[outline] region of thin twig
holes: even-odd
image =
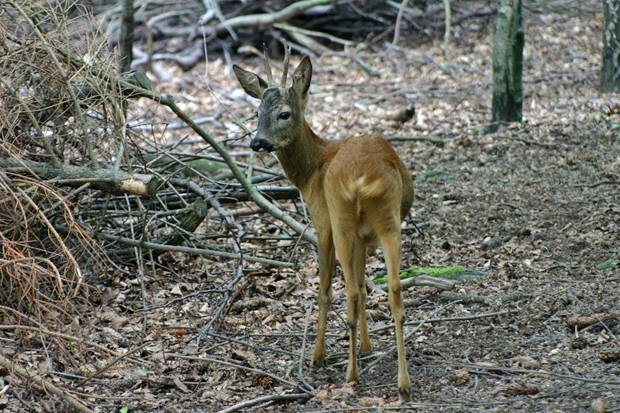
[[[115,356],[119,356],[120,354],[101,345],[91,341],[86,340],[82,338],[44,329],[37,327],[21,325],[0,325],[0,330],[24,330],[36,332],[41,332],[45,335],[55,336],[64,339],[73,343],[80,343],[85,344],[92,347],[104,352],[111,354]],[[6,307],[0,307],[4,309]]]
[[[408,0],[403,0],[399,11],[397,17],[395,25],[395,32],[394,37],[392,42],[388,48],[385,52],[386,55],[388,53],[398,44],[400,36],[401,24],[403,15],[408,3]]]
[[[314,396],[310,394],[306,393],[301,393],[299,394],[279,394],[275,395],[263,396],[253,399],[240,402],[232,406],[225,409],[219,411],[218,413],[230,413],[238,411],[257,404],[266,402],[275,401],[307,400]]]
[[[299,358],[298,374],[303,384],[308,390],[313,391],[315,390],[313,386],[308,383],[305,379],[303,372],[303,366],[305,358],[305,352],[307,341],[307,335],[310,317],[312,312],[313,306],[312,302],[310,304],[307,313],[304,330],[303,337],[302,346]]]
[[[319,37],[327,39],[332,42],[341,44],[345,46],[351,46],[355,45],[355,42],[339,38],[330,34],[321,32],[308,30],[287,24],[283,23],[277,23],[272,26],[286,31],[295,32],[314,37]]]
[[[487,313],[469,316],[461,317],[451,317],[430,319],[426,319],[421,322],[423,323],[429,323],[427,324],[435,323],[457,321],[466,321],[480,319],[512,314],[520,313],[521,311],[517,309],[508,310],[499,312]],[[394,324],[390,324],[385,326],[379,327],[369,331],[369,333],[374,333],[382,331],[389,329],[394,328]],[[420,321],[413,321],[403,324],[408,326],[415,325],[421,323]]]
[[[98,376],[109,369],[119,361],[144,348],[151,344],[151,342],[148,342],[140,346],[132,349],[125,353],[118,356],[109,362],[104,366],[88,376],[81,381],[75,384],[80,386],[84,385],[92,379]]]
[[[443,310],[447,308],[460,302],[461,301],[454,301],[443,306],[437,309],[431,313],[423,320],[410,332],[403,338],[405,342],[423,326],[429,319]],[[395,345],[386,351],[379,357],[375,360],[369,364],[359,372],[360,376],[366,372],[375,365],[392,353],[397,349],[397,345]]]
[[[438,363],[475,370],[489,370],[517,374],[535,375],[544,376],[549,376],[581,382],[599,384],[611,386],[620,386],[620,380],[604,380],[581,377],[557,373],[541,370],[518,369],[516,368],[470,363],[446,362],[438,361]]]
[[[620,184],[620,181],[603,181],[591,185],[588,187],[593,188],[595,188],[599,186],[606,185],[616,185]]]
[[[83,112],[80,106],[80,102],[77,98],[76,92],[63,66],[58,60],[51,46],[37,26],[27,13],[13,0],[8,0],[11,5],[17,10],[28,23],[39,39],[46,50],[50,58],[54,64],[67,88],[73,102],[76,115],[81,125],[83,134],[82,138],[84,139],[91,161],[93,167],[98,167],[98,162],[96,158],[93,145],[90,137],[89,130],[86,123]]]
[[[207,335],[223,340],[227,342],[236,343],[258,351],[269,351],[288,355],[292,356],[296,356],[299,354],[279,348],[264,346],[257,346],[245,341],[240,340],[230,337],[224,336],[216,333],[210,332],[206,332]]]
[[[81,285],[83,277],[81,269],[74,257],[65,244],[63,240],[52,224],[34,201],[20,188],[16,188],[19,193],[23,196],[30,205],[35,212],[35,215],[38,215],[41,220],[45,223],[48,229],[57,241],[60,248],[64,253],[66,259],[71,262],[78,280],[78,285]],[[75,292],[77,294],[77,288]]]
[[[239,259],[240,255],[238,254],[211,250],[200,248],[196,248],[180,246],[173,246],[137,240],[130,238],[102,233],[98,236],[109,241],[116,241],[130,246],[154,249],[155,250],[181,252],[192,254],[218,256],[229,258]],[[258,262],[269,265],[290,268],[298,268],[298,264],[278,261],[258,257],[248,256],[244,256],[244,260]]]
[[[171,300],[163,304],[149,306],[144,308],[135,310],[136,313],[143,312],[148,312],[157,309],[165,308],[177,302],[188,300],[186,299],[197,297],[204,294],[215,293],[224,294],[223,290],[213,289],[208,290],[202,290],[193,292],[183,296]]]
[[[452,16],[450,0],[443,0],[444,8],[444,14],[445,18],[444,19],[445,23],[444,38],[444,53],[446,58],[449,59],[450,57],[450,44],[451,30]]]
[[[12,87],[6,82],[2,76],[0,76],[0,82],[8,93],[11,93],[13,98],[19,101],[20,105],[27,115],[30,121],[35,129],[38,136],[42,141],[46,151],[50,157],[53,164],[57,165],[61,164],[48,138],[43,131],[39,123],[30,109],[18,92],[19,88]]]
[[[436,137],[443,135],[440,133],[438,134],[425,135],[413,136],[399,136],[387,137],[386,140],[390,142],[411,141],[427,141],[436,144],[441,145],[445,145],[446,141]]]
[[[172,353],[166,353],[165,356],[170,358],[174,358],[187,360],[201,362],[207,362],[216,363],[228,366],[258,374],[262,374],[271,377],[276,380],[283,383],[287,384],[295,388],[300,387],[297,383],[287,380],[283,378],[270,373],[266,371],[257,369],[240,364],[238,364],[223,360],[209,357],[188,356],[180,354]]]

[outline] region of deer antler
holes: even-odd
[[[280,87],[284,88],[286,87],[286,83],[288,71],[289,62],[290,54],[290,50],[285,40],[284,39],[283,44],[285,51],[284,64],[282,77],[280,85]]]
[[[263,62],[267,77],[268,77],[268,87],[270,88],[275,86],[275,84],[273,80],[273,75],[269,60],[267,53],[267,49],[264,43],[263,46]]]
[[[270,88],[276,86],[274,81],[273,74],[269,60],[266,46],[263,43],[263,55],[262,57],[263,63],[268,80],[268,87]],[[280,87],[284,88],[286,85],[290,55],[290,49],[285,41],[283,41],[284,50],[285,50],[284,64],[282,76],[280,83]]]

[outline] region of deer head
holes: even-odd
[[[234,65],[233,70],[241,85],[248,95],[261,100],[258,110],[258,129],[250,145],[251,149],[257,152],[262,150],[270,152],[282,149],[292,144],[297,136],[301,134],[305,125],[305,118],[304,114],[312,75],[312,65],[308,56],[304,57],[293,73],[293,83],[290,88],[286,88],[286,81],[290,51],[285,45],[285,56],[283,74],[279,87],[275,84],[266,51],[263,56],[263,61],[268,79],[268,83],[257,75]]]

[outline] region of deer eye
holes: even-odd
[[[285,112],[282,112],[278,115],[280,119],[286,120],[290,118],[291,113],[287,111],[283,111]]]

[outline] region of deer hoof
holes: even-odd
[[[411,388],[409,387],[405,388],[401,387],[400,386],[398,390],[399,392],[399,399],[404,402],[408,402],[412,401]]]
[[[363,341],[360,347],[360,351],[363,353],[369,352],[372,351],[372,345],[368,342],[364,343]]]
[[[325,366],[325,359],[323,358],[314,358],[311,360],[310,367],[314,369],[316,369]]]
[[[356,366],[354,367],[349,366],[347,369],[346,377],[345,378],[346,382],[357,382],[360,380],[358,370]]]

